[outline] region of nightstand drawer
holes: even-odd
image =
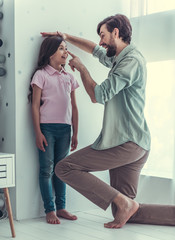
[[[7,178],[7,172],[5,171],[0,171],[0,179],[3,178]]]
[[[0,188],[10,187],[15,186],[15,171],[14,158],[14,154],[10,154],[0,153]]]

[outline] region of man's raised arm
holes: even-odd
[[[87,40],[83,38],[78,37],[57,31],[58,32],[41,32],[41,34],[43,37],[54,36],[60,36],[66,41],[87,52],[92,54],[92,53],[94,49],[97,44],[89,40]]]

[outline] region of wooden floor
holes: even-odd
[[[45,218],[31,219],[29,220],[15,221],[16,240],[175,240],[175,227],[163,226],[146,225],[138,224],[127,224],[121,229],[107,229],[103,227],[103,223],[113,220],[109,208],[106,212],[100,209],[96,209],[90,211],[82,212],[78,212],[74,213],[78,216],[78,221],[70,221],[61,219],[61,224],[57,225],[53,225],[45,223]],[[0,240],[12,239],[8,219],[0,220]]]

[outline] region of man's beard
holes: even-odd
[[[107,45],[107,51],[106,55],[109,57],[112,57],[116,55],[116,46],[113,46]]]

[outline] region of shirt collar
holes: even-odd
[[[63,73],[63,74],[67,74],[67,73],[63,67],[62,67],[61,71],[59,71],[54,68],[48,64],[44,69],[46,70],[49,75],[54,75],[56,73],[60,75]]]
[[[136,48],[134,44],[130,44],[128,45],[120,52],[118,56],[115,57],[113,63],[115,62],[115,64],[118,62],[126,55],[131,51]]]

